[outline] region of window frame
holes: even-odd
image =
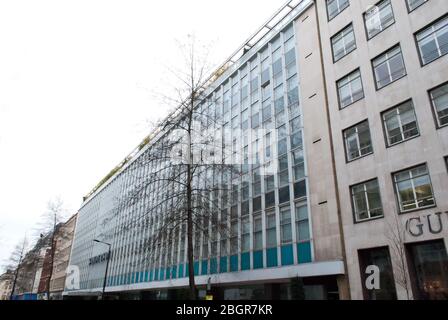
[[[338,100],[338,104],[339,110],[343,110],[356,103],[357,102],[362,100],[365,99],[364,85],[363,83],[361,71],[360,67],[358,67],[336,81],[336,88]],[[340,96],[338,83],[344,79],[357,72],[358,70],[359,72],[359,76],[361,84],[363,94],[361,95],[363,96],[356,100],[355,100],[349,104],[343,107],[341,105],[341,96]]]
[[[367,10],[362,14],[363,18],[364,27],[366,35],[366,40],[369,41],[373,39],[378,35],[382,33],[388,29],[390,27],[396,23],[394,8],[393,9],[392,1],[390,0],[380,0],[374,4],[373,3],[373,7],[378,7],[379,4],[385,1],[389,1],[390,3],[392,14],[394,19],[393,23],[392,23],[375,34],[371,37],[369,37],[369,34],[366,22],[367,22],[366,18]]]
[[[445,54],[440,56],[433,60],[425,64],[422,57],[421,52],[419,45],[419,41],[417,39],[417,35],[426,29],[444,19],[448,19],[448,13],[447,13],[427,24],[426,25],[415,32],[414,33],[414,39],[421,67],[424,67],[431,64],[436,61],[445,56],[448,55],[448,53]]]
[[[447,172],[448,174],[448,155],[444,157],[444,160]]]
[[[356,35],[355,32],[353,24],[353,22],[351,22],[337,32],[332,36],[331,35],[330,42],[331,46],[333,63],[335,63],[341,60],[357,49]],[[339,35],[341,33],[345,31],[352,26],[352,30],[354,38],[354,48],[353,48],[345,53],[344,55],[337,59],[335,59],[335,54],[333,44],[333,39]]]
[[[426,0],[417,6],[412,9],[411,9],[409,4],[409,0],[405,0],[408,11],[408,13],[414,12],[415,10],[428,2],[428,0]]]
[[[440,125],[440,123],[436,108],[434,104],[434,100],[432,96],[431,92],[440,88],[444,86],[447,86],[448,89],[448,81],[439,85],[428,90],[428,95],[430,102],[431,108],[434,118],[436,126],[436,129],[441,129],[447,127],[448,127],[448,123],[443,125]]]
[[[426,161],[425,163],[421,163],[404,169],[393,172],[391,174],[392,181],[393,185],[398,213],[400,215],[411,213],[432,208],[437,207],[436,197],[435,197],[433,184],[432,181],[428,164]],[[422,166],[426,166],[428,178],[430,183],[431,190],[433,197],[434,203],[433,205],[417,208],[404,211],[401,210],[401,206],[398,189],[397,188],[397,183],[395,179],[395,175],[406,171],[410,171],[417,168]],[[415,191],[414,187],[413,185],[413,190],[415,194]]]
[[[338,16],[349,7],[350,7],[350,0],[347,0],[347,6],[346,6],[340,11],[335,15],[332,17],[331,18],[329,13],[328,6],[328,1],[326,0],[325,3],[327,15],[328,22],[332,21],[334,19]],[[333,1],[337,1],[339,0],[335,0]]]
[[[381,112],[380,115],[383,128],[383,134],[385,139],[386,147],[387,148],[391,148],[403,143],[410,141],[417,138],[421,136],[421,132],[415,108],[412,97],[387,109]],[[413,109],[416,121],[416,125],[418,132],[418,134],[410,138],[402,140],[402,141],[391,144],[389,142],[389,136],[384,118],[384,115],[397,108],[407,103],[411,102]]]
[[[371,64],[376,91],[379,91],[387,87],[400,80],[408,75],[405,61],[401,47],[401,43],[397,43],[388,49],[379,54],[372,59],[371,60]],[[388,52],[392,51],[399,46],[404,68],[404,73],[405,74],[400,77],[381,87],[378,87],[378,83],[375,71],[374,61],[378,59],[380,57],[387,54]]]
[[[385,218],[385,214],[384,210],[383,201],[381,194],[381,190],[378,177],[367,180],[353,184],[349,186],[350,199],[352,211],[352,215],[354,224],[359,224],[367,222],[376,220],[383,219]],[[370,217],[366,219],[362,220],[358,220],[356,216],[355,207],[352,190],[355,187],[360,185],[364,185],[373,181],[377,181],[378,185],[378,191],[380,199],[381,204],[382,214],[381,216],[374,217]],[[370,215],[370,207],[369,209],[369,217]]]
[[[342,135],[344,147],[346,163],[350,163],[356,161],[374,154],[373,142],[370,130],[370,124],[368,119],[365,119],[347,128],[342,130]],[[350,160],[348,157],[348,151],[346,142],[345,133],[346,131],[351,129],[360,125],[365,122],[366,122],[368,126],[370,137],[371,143],[371,147],[372,151],[366,154],[360,156],[356,158]]]

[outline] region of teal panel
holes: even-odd
[[[188,277],[189,275],[189,263],[186,263],[185,272],[185,277]]]
[[[172,269],[172,279],[176,279],[177,277],[177,266],[173,266]]]
[[[220,273],[224,273],[228,272],[227,263],[227,257],[220,257]]]
[[[169,267],[166,269],[165,275],[165,279],[170,279],[170,276],[172,269],[173,268]]]
[[[230,272],[234,272],[238,271],[238,255],[234,255],[230,257]]]
[[[253,267],[254,269],[258,269],[263,268],[263,251],[255,251],[257,252],[253,252]]]
[[[305,243],[301,243],[297,244],[298,260],[298,262],[299,264],[312,262],[311,245],[311,243],[309,242],[303,242]]]
[[[292,265],[294,263],[293,252],[293,246],[292,244],[290,245],[282,246],[281,249],[281,258],[282,266]]]
[[[201,270],[201,274],[203,275],[207,275],[208,273],[208,262],[207,260],[203,260],[202,263]]]
[[[151,282],[154,281],[154,270],[151,270],[150,273],[150,280]]]
[[[199,273],[199,262],[197,261],[195,262],[194,263],[194,274],[196,277]]]
[[[210,274],[216,274],[217,272],[217,260],[216,258],[212,258],[211,260],[210,258]]]
[[[149,280],[149,273],[147,270],[145,273],[145,280],[143,281],[148,282]]]
[[[246,253],[242,253],[241,256],[241,270],[249,270],[250,268],[250,253],[248,252]]]
[[[267,256],[267,267],[273,267],[278,266],[277,249],[278,248],[271,248],[266,250]]]
[[[184,269],[184,265],[182,263],[180,266],[179,264],[178,276],[179,278],[183,278],[184,276],[184,272],[183,274]]]
[[[154,281],[158,281],[159,279],[159,269],[155,269],[155,272]]]

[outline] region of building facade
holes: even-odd
[[[231,230],[230,236],[196,237],[194,273],[203,294],[207,286],[220,299],[295,298],[298,282],[306,299],[342,299],[447,298],[447,266],[448,205],[442,195],[448,187],[447,166],[448,63],[445,55],[448,50],[448,4],[444,1],[391,1],[305,0],[290,1],[269,20],[251,40],[242,46],[243,52],[206,90],[207,100],[196,107],[215,119],[213,129],[231,132],[232,153],[242,154],[241,175],[236,178],[226,176],[214,178],[213,183],[232,185],[231,197],[218,192],[212,199],[219,209],[219,218],[226,218]],[[188,285],[185,235],[180,227],[177,235],[152,249],[155,225],[170,206],[148,212],[151,205],[170,193],[170,189],[148,188],[132,207],[119,207],[116,200],[158,170],[157,166],[142,165],[149,152],[168,133],[162,132],[128,161],[102,186],[87,198],[79,211],[70,261],[79,271],[79,287],[65,292],[66,296],[93,296],[101,291],[106,269],[106,246],[93,240],[99,239],[110,244],[112,254],[108,271],[106,293],[126,298],[177,298]],[[373,290],[366,287],[370,270],[379,271],[380,287]],[[159,259],[147,253],[152,250],[159,250]],[[275,173],[266,169],[275,164]]]
[[[0,276],[0,300],[10,300],[14,277],[14,275],[13,271],[9,270],[6,271],[6,272],[1,275]]]
[[[53,271],[51,275],[50,286],[50,300],[62,300],[62,294],[65,288],[65,283],[67,271],[69,263],[71,248],[76,224],[77,214],[75,214],[58,228],[55,237],[55,250],[53,262]]]
[[[444,56],[448,51],[448,2],[443,0],[373,1],[364,0],[360,1],[317,1],[327,96],[342,213],[343,231],[345,238],[349,281],[352,299],[396,298],[401,299],[448,299],[448,264],[447,260],[448,232],[448,203],[445,197],[448,187],[447,165],[448,143],[448,57]],[[370,265],[377,265],[381,268],[382,282],[391,284],[378,290],[365,290],[366,268]],[[377,6],[369,10],[369,5]]]

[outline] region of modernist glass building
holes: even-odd
[[[232,186],[229,191],[215,192],[210,199],[219,207],[220,219],[227,219],[231,229],[228,235],[211,229],[211,238],[196,233],[194,271],[199,284],[210,283],[213,288],[224,288],[214,293],[223,298],[290,297],[289,283],[291,279],[301,277],[300,270],[293,267],[302,264],[310,269],[314,259],[307,176],[306,146],[303,137],[303,119],[299,85],[301,76],[297,60],[300,49],[293,20],[311,5],[312,1],[293,1],[287,9],[288,13],[262,40],[256,43],[220,77],[210,85],[207,94],[211,98],[198,105],[199,110],[214,118],[213,127],[231,133],[233,155],[242,155],[241,174],[236,176],[226,175],[213,178],[212,171],[199,173],[208,177],[208,182]],[[92,240],[97,239],[111,244],[112,253],[107,278],[107,291],[134,294],[150,290],[144,294],[155,297],[172,293],[173,289],[186,287],[189,267],[186,260],[185,225],[176,230],[177,234],[159,244],[152,240],[159,220],[163,218],[163,210],[170,210],[169,202],[150,212],[147,210],[177,187],[166,183],[151,184],[132,206],[120,206],[118,199],[137,187],[161,167],[144,161],[155,142],[151,142],[136,154],[114,177],[87,199],[80,209],[70,264],[80,268],[80,295],[99,291],[103,284],[105,269],[105,259],[100,259],[108,247]],[[306,294],[326,296],[328,292],[337,291],[336,283],[331,283],[331,289],[310,287]],[[267,167],[274,167],[278,170],[268,173]],[[341,269],[339,261],[335,269]],[[272,282],[274,287],[265,287]]]

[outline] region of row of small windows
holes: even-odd
[[[392,174],[392,179],[396,195],[398,207],[400,213],[405,213],[416,210],[434,207],[436,204],[429,172],[427,164],[423,164],[416,167],[397,172]],[[375,179],[355,185],[350,187],[354,216],[355,222],[361,222],[377,218],[380,218],[384,216],[380,192],[380,187],[377,179]],[[444,161],[447,162],[447,157]]]
[[[381,24],[380,28],[384,29],[387,24],[393,24],[389,21],[393,20],[393,13],[391,4],[391,0],[383,0],[370,10],[366,12],[365,16],[366,21],[371,21],[374,13],[379,13],[381,18]],[[350,5],[349,0],[326,0],[327,8],[328,20],[332,20]],[[406,0],[407,7],[409,12],[411,12],[429,0]],[[371,25],[370,23],[366,23],[367,25]]]
[[[385,135],[386,145],[390,147],[416,137],[420,135],[420,131],[412,100],[409,100],[382,113],[381,116]],[[362,157],[373,153],[372,141],[370,133],[368,119],[343,131],[347,161],[352,161]],[[429,91],[430,97],[438,127],[448,126],[448,83],[447,83]]]
[[[448,17],[445,16],[431,24],[415,34],[415,36],[422,65],[425,65],[448,53]],[[371,18],[366,12],[366,26],[369,40],[395,22],[391,5],[390,0],[383,1],[378,5],[379,13],[372,14]],[[353,25],[350,24],[331,38],[334,62],[338,61],[356,49],[356,43]],[[377,63],[382,64],[382,59],[393,59],[387,56],[377,57]],[[384,80],[386,84],[376,83],[378,89],[388,84],[387,76]],[[390,55],[397,54],[396,60],[400,59],[398,51],[389,53]],[[398,73],[402,72],[405,70],[399,70]],[[393,77],[401,76],[398,74]]]

